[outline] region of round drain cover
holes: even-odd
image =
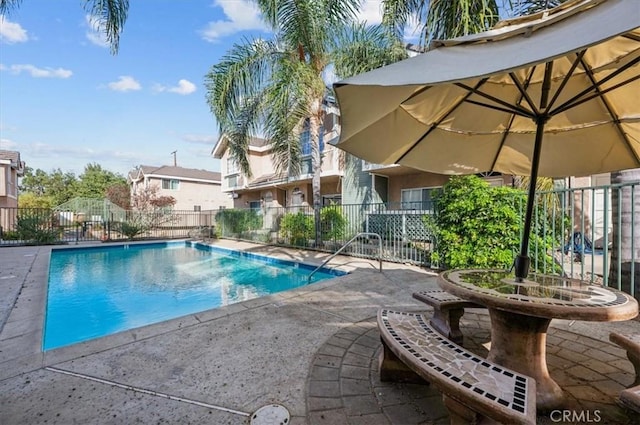
[[[271,404],[262,407],[252,414],[250,422],[251,425],[289,425],[290,415],[287,409],[283,406],[275,404]]]

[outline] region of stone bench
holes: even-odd
[[[442,290],[427,290],[414,293],[413,298],[432,306],[434,311],[433,316],[430,320],[431,326],[444,336],[456,343],[462,345],[463,341],[463,336],[459,327],[459,322],[464,313],[464,308],[484,308],[484,306],[475,303],[461,298]]]
[[[621,405],[634,411],[640,413],[640,385],[626,389],[621,392],[619,397],[619,401]]]
[[[635,371],[635,380],[628,389],[622,391],[618,399],[621,405],[640,413],[640,334],[628,334],[615,332],[611,332],[609,337],[610,341],[616,344],[626,350],[628,359],[629,359],[633,366]]]
[[[443,401],[450,413],[452,424],[471,423],[493,420],[510,424],[536,424],[536,384],[534,379],[490,362],[453,343],[428,324],[424,317],[418,313],[397,312],[382,308],[378,313],[377,319],[383,345],[383,350],[380,360],[380,378],[384,381],[400,379],[405,380],[411,374],[417,375],[438,388],[443,394]]]
[[[631,387],[640,385],[640,334],[630,334],[615,332],[611,332],[609,337],[610,341],[616,344],[626,350],[628,359],[629,359],[633,366],[635,371],[635,381],[630,385]]]

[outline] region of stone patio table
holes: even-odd
[[[534,378],[537,384],[537,408],[540,412],[560,407],[564,399],[562,390],[549,374],[546,361],[546,337],[549,324],[553,318],[573,320],[598,321],[625,321],[638,316],[638,303],[634,298],[620,291],[560,276],[532,274],[522,282],[517,282],[511,272],[499,270],[470,270],[447,270],[438,277],[438,284],[445,290],[460,297],[487,306],[491,321],[491,345],[487,359],[491,361]]]

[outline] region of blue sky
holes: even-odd
[[[209,155],[218,136],[217,126],[205,100],[204,75],[241,37],[256,36],[269,37],[255,7],[247,0],[136,0],[130,2],[129,16],[121,36],[119,54],[112,55],[100,34],[94,30],[79,0],[24,0],[18,9],[0,20],[0,149],[17,150],[28,166],[49,172],[56,168],[80,174],[86,164],[95,162],[112,171],[124,174],[136,165],[173,165],[173,150],[179,166],[219,171],[221,165]],[[379,1],[369,0],[364,3],[362,18],[371,24],[379,20]]]

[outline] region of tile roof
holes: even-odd
[[[157,175],[187,179],[205,180],[218,182],[221,181],[221,172],[214,172],[201,169],[196,169],[173,166],[151,166],[141,165],[136,169],[129,172],[129,176],[135,179],[139,171],[146,175]]]
[[[248,187],[257,187],[275,183],[280,183],[286,180],[286,176],[274,174],[268,174],[256,178],[248,184]]]
[[[10,161],[10,167],[18,172],[18,176],[23,176],[25,169],[25,162],[21,160],[19,151],[0,150],[0,160]]]
[[[10,160],[14,163],[19,163],[20,161],[20,153],[16,151],[2,150],[0,150],[0,159]]]

